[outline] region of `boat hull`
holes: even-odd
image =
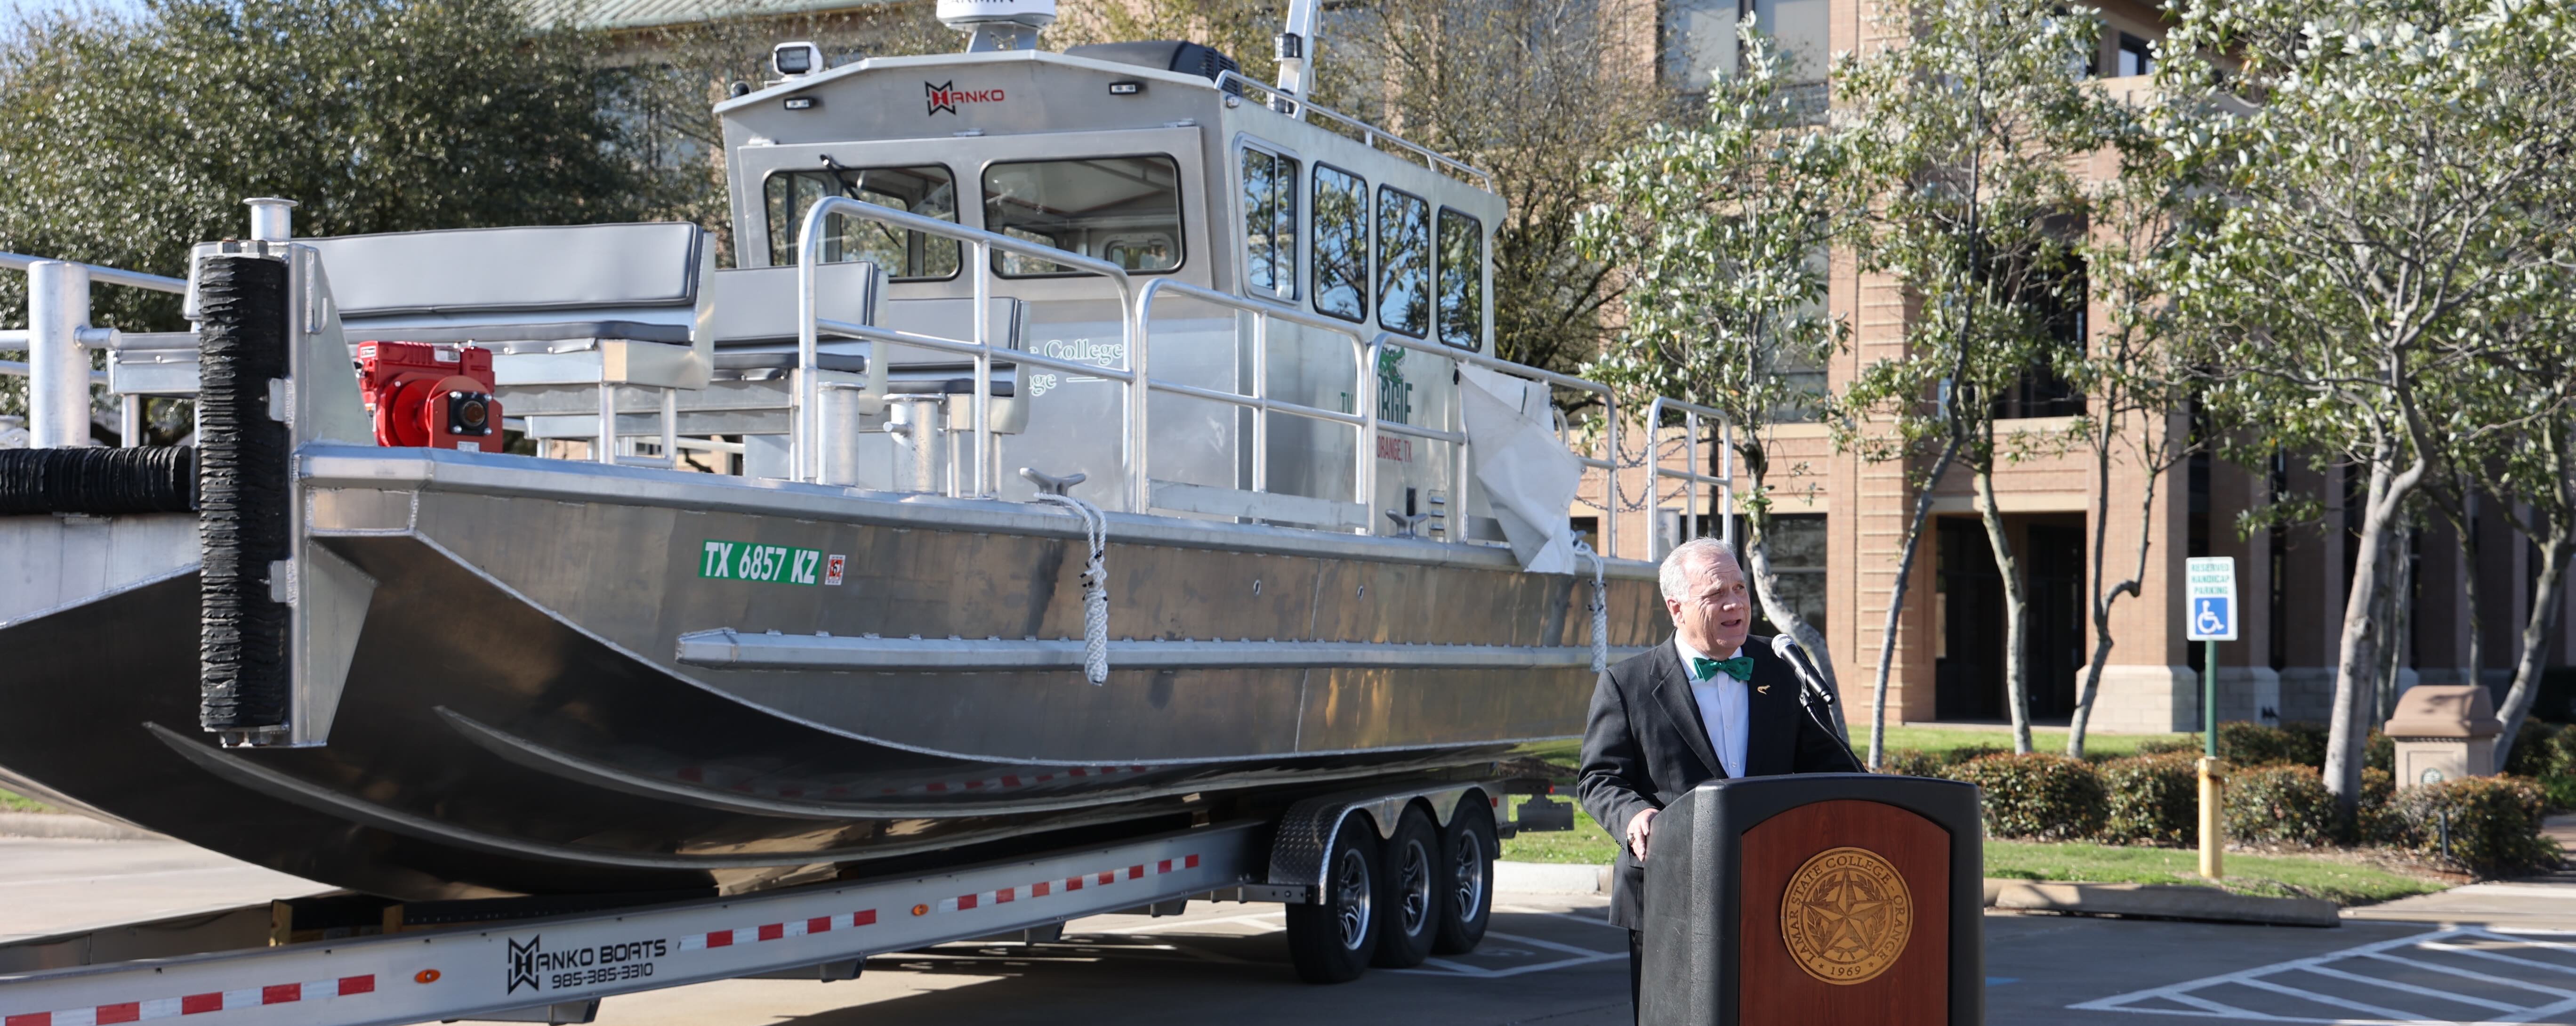
[[[683,663],[678,638],[715,629],[830,638],[1079,638],[1083,547],[1066,516],[1019,504],[934,501],[492,456],[381,450],[307,457],[308,528],[319,543],[375,581],[327,745],[297,749],[218,749],[196,726],[196,575],[185,566],[0,625],[0,768],[89,806],[249,861],[354,889],[414,900],[507,894],[737,889],[856,863],[889,866],[1087,834],[1159,830],[1228,803],[1282,801],[1360,777],[1480,772],[1522,743],[1579,733],[1592,678],[1586,665],[1506,670],[1442,665],[1441,645],[1558,649],[1589,644],[1573,579],[1518,573],[1494,550],[1148,517],[1112,520],[1111,636],[1194,644],[1227,640],[1355,643],[1403,655],[1390,664],[1117,668],[1097,687],[1073,669],[744,669]],[[710,575],[709,541],[841,556],[841,585]],[[1650,609],[1651,585],[1632,570],[1612,580],[1611,601]],[[1650,623],[1637,609],[1614,609],[1613,623]]]

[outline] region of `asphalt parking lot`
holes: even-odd
[[[1414,1026],[1421,1023],[1615,1026],[1629,1022],[1624,934],[1604,924],[1600,897],[1503,893],[1486,943],[1478,952],[1329,988],[1300,984],[1289,965],[1278,906],[1198,903],[1178,917],[1096,916],[1072,922],[1060,944],[959,944],[872,957],[860,979],[834,983],[744,979],[607,999],[597,1021],[612,1026],[949,1026],[1022,1024]],[[2485,884],[2371,908],[2331,929],[2116,920],[2000,913],[1985,916],[1987,1020],[1993,1026],[2141,1026],[2178,1017],[2217,1023],[2576,1023],[2576,884]],[[0,939],[307,892],[316,886],[173,843],[0,839]]]

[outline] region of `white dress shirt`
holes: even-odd
[[[1721,672],[1709,680],[1700,680],[1692,660],[1706,656],[1676,636],[1674,642],[1712,747],[1718,755],[1728,778],[1744,777],[1749,715],[1748,683]],[[1743,651],[1740,646],[1729,658],[1740,657]]]

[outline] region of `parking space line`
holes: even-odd
[[[2576,992],[2495,973],[2472,970],[2398,952],[2432,952],[2473,957],[2530,971],[2576,974],[2576,967],[2489,950],[2493,944],[2576,953],[2576,945],[2537,938],[2538,931],[2503,932],[2476,926],[2450,926],[2322,954],[2074,1004],[2070,1010],[2233,1018],[2250,1022],[2338,1024],[2342,1026],[2437,1026],[2458,1020],[2433,1020],[2417,1013],[2291,985],[2282,979],[2301,972],[2499,1013],[2481,1023],[2528,1023],[2576,1011]],[[2447,975],[2464,981],[2545,995],[2555,1000],[2535,1006],[2339,969],[2333,963],[2366,960]],[[2317,1008],[2312,1014],[2296,1007],[2275,1011],[2256,1011],[2224,1004],[2202,994],[2227,985],[2269,992]],[[2149,1002],[2168,1003],[2182,1007],[2150,1006]],[[2375,1018],[2349,1018],[2355,1012]]]
[[[2546,993],[2565,999],[2576,998],[2576,993],[2529,982],[2477,972],[2452,966],[2379,952],[2370,952],[2366,957],[2398,963],[2414,968],[2449,974],[2492,984]]]
[[[1503,933],[1489,930],[1485,936],[1549,949],[1564,953],[1585,956],[1612,954],[1626,954],[1625,950],[1618,952],[1608,952],[1522,935]]]
[[[2394,990],[2443,1000],[2489,1008],[2501,1012],[2519,1013],[2527,1011],[2530,1007],[2469,996],[2387,979],[2365,976],[2320,965],[2308,967],[2304,971],[2314,974],[2347,980],[2371,986]]]
[[[1384,970],[1392,973],[1444,976],[1464,976],[1485,979],[1497,979],[1596,963],[1612,959],[1625,959],[1625,951],[1617,953],[1603,953],[1549,962],[1495,969],[1472,966],[1443,959],[1426,959],[1424,965],[1437,967]]]

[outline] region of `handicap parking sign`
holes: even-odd
[[[2236,620],[2233,614],[2236,596],[2233,558],[2224,557],[2188,559],[2185,565],[2187,636],[2190,641],[2231,641],[2237,638]]]

